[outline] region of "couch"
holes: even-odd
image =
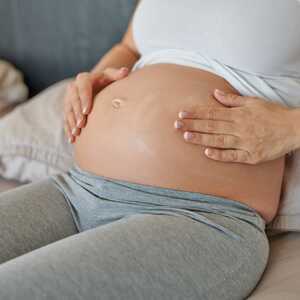
[[[81,71],[90,69],[109,48],[120,39],[125,30],[136,1],[132,0],[91,0],[87,1],[79,0],[68,1],[64,0],[39,1],[33,0],[12,0],[8,1],[0,1],[0,19],[5,26],[0,26],[0,32],[3,43],[0,43],[0,57],[11,62],[23,72],[26,84],[30,87],[30,96],[35,95],[52,84],[61,80],[75,75]],[[300,299],[300,232],[285,232],[269,237],[270,243],[270,258],[266,269],[256,288],[247,299],[254,300],[286,300]],[[0,179],[0,193],[22,184],[14,180]]]

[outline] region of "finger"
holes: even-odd
[[[221,102],[222,102],[222,104],[230,106],[244,106],[249,101],[249,97],[242,96],[237,94],[230,93],[226,93],[217,89],[214,92],[214,94],[215,98]]]
[[[110,84],[115,81],[120,80],[126,77],[129,73],[130,72],[128,68],[125,67],[123,68],[118,69],[114,68],[106,68],[103,72],[101,77],[99,78],[98,79],[98,86],[99,84],[102,88]]]
[[[231,122],[223,121],[208,120],[190,119],[185,119],[183,120],[176,120],[174,124],[174,127],[181,130],[186,131],[191,131],[202,132],[220,134],[227,134],[238,135],[238,128],[235,123]]]
[[[76,136],[77,132],[76,122],[75,117],[73,111],[71,113],[70,111],[67,117],[67,120],[70,128],[71,130],[71,134],[74,136]]]
[[[71,129],[68,122],[66,121],[65,120],[64,125],[65,134],[67,138],[69,143],[73,143],[75,141],[75,137],[73,135],[72,136]]]
[[[82,123],[84,116],[82,112],[81,102],[78,95],[76,86],[74,84],[73,90],[74,90],[70,96],[70,100],[72,108],[73,113],[74,113],[76,125],[78,127],[80,127],[81,122]]]
[[[79,73],[76,78],[76,84],[81,105],[82,110],[82,114],[86,114],[90,113],[92,105],[93,95],[93,91],[92,80],[90,75],[87,71],[83,73]]]
[[[189,118],[196,119],[203,119],[218,120],[231,121],[235,121],[239,115],[239,113],[237,110],[233,110],[228,108],[219,108],[207,106],[201,106],[197,106],[192,108],[186,108],[179,112],[178,117],[181,119]]]
[[[240,139],[232,135],[223,135],[207,134],[203,134],[192,132],[185,131],[183,135],[184,139],[189,142],[200,145],[211,147],[227,149],[234,148],[240,148]]]
[[[81,129],[85,127],[87,123],[87,116],[85,115],[83,115],[81,122],[80,121],[78,125],[78,123],[76,124],[77,128]]]
[[[114,81],[119,80],[125,77],[129,74],[129,69],[125,67],[123,67],[118,69],[114,68],[108,68],[103,71],[103,73],[108,80]]]
[[[80,135],[81,133],[81,128],[79,128],[77,127],[75,135],[76,137]]]
[[[235,162],[253,164],[251,161],[249,152],[242,150],[221,150],[209,148],[208,154],[205,153],[206,156],[214,160],[226,162]]]

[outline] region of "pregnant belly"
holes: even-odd
[[[170,64],[154,64],[133,72],[126,78],[110,85],[95,97],[93,109],[88,117],[88,121],[74,145],[74,156],[76,164],[81,168],[94,174],[110,178],[148,185],[202,193],[223,197],[244,203],[253,208],[269,223],[275,216],[278,208],[285,162],[284,156],[275,160],[255,165],[215,161],[207,158],[204,153],[205,146],[188,143],[183,138],[183,132],[177,131],[174,127],[174,122],[178,117],[178,112],[188,107],[207,106],[224,107],[213,98],[212,93],[215,88],[223,89],[228,92],[236,92],[227,81],[217,75],[198,69]]]

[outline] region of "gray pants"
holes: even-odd
[[[135,213],[95,227],[79,232],[75,224],[76,211],[72,210],[64,195],[51,178],[28,184],[0,194],[0,299],[10,300],[77,299],[128,299],[132,300],[143,299],[206,299],[239,300],[246,299],[254,289],[262,276],[269,258],[269,244],[259,215],[254,215],[241,206],[239,211],[235,209],[235,217],[224,214],[227,204],[217,212],[204,210],[198,214],[210,221],[205,223],[183,214],[169,214]],[[260,228],[256,225],[262,224]]]

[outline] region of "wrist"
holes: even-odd
[[[114,45],[101,59],[98,63],[91,71],[91,73],[99,74],[104,70],[107,68],[117,68],[126,67],[131,70],[134,65],[139,58],[139,54],[134,51],[128,46],[124,43],[121,42]]]

